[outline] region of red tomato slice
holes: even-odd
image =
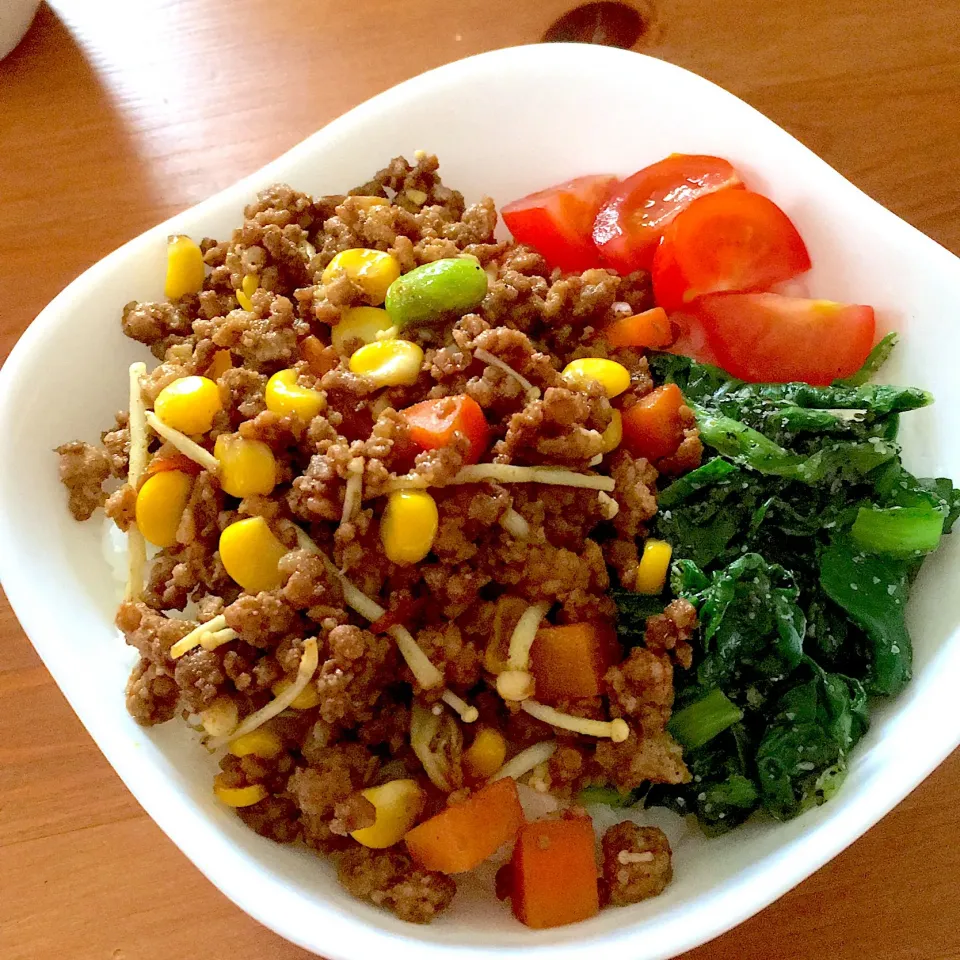
[[[470,452],[466,463],[477,463],[487,448],[491,435],[482,408],[469,395],[458,395],[420,402],[400,411],[408,423],[411,440],[426,450],[435,449],[451,444],[456,433],[465,435],[470,444]]]
[[[836,379],[850,376],[862,366],[875,340],[875,312],[871,306],[841,304],[830,301],[787,297],[772,293],[715,295],[704,297],[697,302],[696,307],[720,365],[735,377],[753,382],[781,382],[802,381],[815,385],[827,385]]]
[[[605,261],[622,274],[650,267],[658,243],[667,225],[696,198],[726,188],[743,186],[739,176],[728,161],[712,156],[674,154],[626,178],[613,190],[598,214],[593,229],[593,239]]]
[[[501,208],[502,218],[517,242],[531,245],[552,265],[566,271],[580,271],[601,265],[601,260],[593,243],[591,234],[598,211],[616,178],[611,175],[590,175],[565,182],[507,204]]]
[[[810,268],[810,258],[802,239],[787,215],[768,198],[746,190],[728,190],[695,199],[667,228],[653,262],[654,295],[659,305],[671,312],[701,296],[714,293],[757,291],[797,276]]]

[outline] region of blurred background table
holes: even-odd
[[[124,241],[259,167],[355,104],[425,69],[484,50],[537,40],[576,0],[361,0],[58,0],[43,7],[22,45],[0,66],[0,357],[4,357],[33,317],[67,282]],[[3,602],[0,608],[0,960],[261,960],[301,960],[308,955],[254,923],[215,890],[145,816],[84,732]],[[862,189],[947,247],[960,254],[960,0],[934,0],[917,6],[895,0],[636,0],[646,27],[635,48],[695,70],[747,100],[812,148]],[[956,755],[866,837],[774,906],[685,960],[880,960],[960,958],[960,758]]]

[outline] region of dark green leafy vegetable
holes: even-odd
[[[879,343],[857,375],[824,388],[801,384],[749,384],[684,357],[656,353],[648,358],[656,380],[677,383],[695,414],[706,449],[703,465],[662,489],[651,534],[672,544],[674,555],[669,592],[696,605],[701,626],[694,643],[694,669],[675,672],[676,705],[670,728],[683,743],[693,781],[680,786],[651,786],[644,802],[696,814],[705,833],[716,834],[739,824],[757,808],[784,820],[828,799],[843,782],[851,750],[867,729],[866,696],[895,696],[910,679],[912,647],[904,616],[910,585],[922,561],[960,516],[960,492],[950,480],[916,478],[901,465],[897,441],[900,415],[932,402],[925,390],[867,383],[889,354],[896,339],[891,335]],[[621,629],[639,643],[644,617],[661,609],[666,598],[635,600],[617,596]],[[717,706],[716,720],[691,733],[689,720],[711,703]]]
[[[813,678],[788,690],[777,703],[770,723],[762,736],[756,755],[757,775],[765,809],[779,820],[790,819],[811,806],[823,803],[830,795],[825,785],[834,791],[845,773],[849,751],[859,740],[868,727],[865,692],[856,680],[818,670]]]
[[[908,561],[893,557],[864,553],[846,536],[836,538],[823,552],[821,557],[820,582],[827,595],[848,613],[851,618],[866,634],[870,642],[867,688],[870,692],[892,696],[900,692],[912,676],[912,644],[905,624],[905,609],[909,587],[909,572]]]

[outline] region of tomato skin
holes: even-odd
[[[748,292],[762,290],[807,271],[812,266],[806,247],[796,228],[784,212],[767,197],[745,190],[714,193],[694,200],[667,228],[654,258],[652,270],[655,300],[669,312],[678,310],[701,296],[724,292]]]
[[[787,297],[772,293],[753,294],[720,294],[701,298],[696,304],[698,314],[720,365],[735,377],[752,382],[784,382],[801,381],[820,386],[851,375],[862,366],[875,340],[875,318],[873,308],[865,305],[846,305],[829,301]]]
[[[682,393],[676,384],[670,383],[657,388],[622,413],[623,437],[623,446],[633,457],[642,457],[654,462],[675,453],[683,438],[683,424],[680,417],[680,409],[684,404]]]
[[[410,439],[424,450],[436,449],[451,444],[456,433],[462,433],[470,443],[470,451],[465,463],[472,464],[478,462],[489,445],[490,431],[482,409],[468,394],[419,402],[400,412],[408,424]]]
[[[593,243],[591,234],[597,213],[615,179],[611,174],[585,176],[556,185],[507,204],[501,208],[501,217],[516,241],[533,247],[553,266],[560,267],[564,272],[580,271],[601,265],[601,259]]]
[[[658,244],[665,228],[677,215],[697,197],[729,188],[743,187],[739,175],[728,161],[712,156],[674,154],[637,172],[620,182],[612,191],[597,215],[593,230],[593,240],[606,262],[622,274],[650,267]]]

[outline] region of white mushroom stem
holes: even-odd
[[[474,348],[473,353],[475,358],[499,369],[517,381],[524,388],[528,401],[540,399],[541,394],[540,390],[521,374],[497,356],[481,348]]]
[[[515,780],[533,770],[541,764],[547,762],[558,747],[555,741],[544,741],[525,749],[510,760],[489,778],[489,782],[495,781],[509,777]]]
[[[466,723],[473,723],[478,719],[479,715],[477,708],[468,704],[461,698],[450,690],[445,690],[441,697],[444,702],[459,715],[462,721]]]
[[[200,645],[204,650],[211,651],[233,640],[237,639],[238,633],[232,629],[229,628],[217,631],[205,633],[200,640]]]
[[[615,518],[619,511],[619,503],[613,498],[603,491],[598,491],[598,499],[605,519],[609,521]]]
[[[355,457],[349,462],[348,469],[349,475],[346,484],[341,519],[341,525],[351,520],[362,500],[363,468],[363,458]]]
[[[243,722],[229,734],[208,741],[208,747],[215,749],[238,737],[248,734],[282,712],[291,705],[313,679],[319,663],[319,653],[316,639],[312,638],[305,641],[296,679],[274,699],[259,710],[245,718]]]
[[[465,466],[447,482],[449,486],[490,481],[498,483],[535,483],[612,492],[615,488],[614,478],[593,474],[586,474],[558,467],[521,466],[512,464],[483,463]],[[392,479],[387,485],[384,492],[413,489],[427,489],[431,484],[429,478],[421,475],[410,474]]]
[[[625,742],[629,735],[629,728],[625,721],[618,718],[611,721],[600,721],[567,714],[533,700],[528,699],[521,703],[521,709],[536,719],[555,727],[584,735],[602,738],[608,738],[615,743]]]
[[[175,447],[181,453],[213,474],[218,474],[220,469],[219,461],[208,451],[180,431],[174,429],[163,423],[152,411],[147,411],[146,416],[146,422],[155,433]]]
[[[551,606],[550,602],[542,601],[528,607],[520,617],[511,635],[508,650],[508,666],[511,670],[524,671],[529,669],[531,649],[541,622]]]
[[[319,556],[330,574],[339,580],[346,603],[363,617],[372,622],[384,616],[386,610],[375,601],[357,588],[320,549],[304,530],[297,527],[297,537],[300,548]],[[402,656],[418,682],[425,689],[432,689],[443,684],[443,675],[430,661],[409,631],[401,625],[395,625],[386,630],[396,642]]]
[[[503,528],[514,537],[519,540],[526,540],[530,535],[530,526],[526,519],[517,511],[511,506],[501,518],[500,522]]]
[[[173,659],[177,659],[200,644],[207,634],[215,634],[226,629],[226,619],[224,615],[220,615],[200,624],[182,638],[173,644],[168,655]]]

